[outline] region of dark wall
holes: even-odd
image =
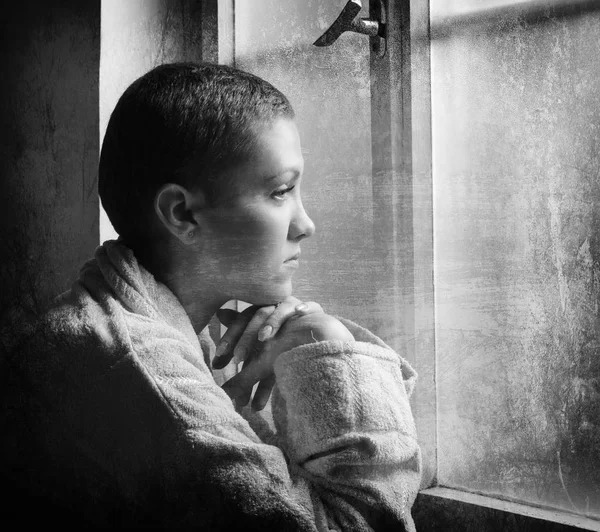
[[[65,289],[76,276],[79,265],[90,256],[99,242],[98,203],[96,188],[99,139],[100,0],[49,2],[31,0],[12,4],[10,12],[4,8],[0,23],[2,76],[0,104],[0,166],[2,190],[0,196],[0,248],[2,252],[0,263],[0,316],[4,317],[16,303],[35,309]]]

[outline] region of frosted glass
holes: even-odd
[[[600,14],[591,12],[562,18],[527,20],[512,15],[493,21],[447,28],[432,43],[432,98],[436,339],[438,398],[438,476],[439,484],[600,517],[600,200]],[[432,2],[432,22],[439,18],[436,2]]]

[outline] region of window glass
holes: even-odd
[[[385,262],[382,252],[375,249],[373,234],[373,219],[377,214],[377,206],[373,204],[369,43],[367,36],[345,33],[332,46],[321,48],[311,45],[336,19],[346,2],[332,2],[284,0],[240,0],[235,3],[235,63],[237,67],[254,73],[271,82],[287,95],[295,109],[303,147],[305,170],[302,187],[304,206],[316,225],[316,233],[311,239],[303,242],[301,267],[295,275],[295,295],[301,299],[319,301],[327,312],[355,320],[391,341],[394,334],[389,309],[393,304],[388,285],[380,281]],[[365,11],[360,16],[369,16]]]
[[[505,1],[506,14],[488,20],[483,16],[460,25],[460,14],[476,2],[435,2],[431,2],[432,34],[432,129],[434,212],[434,250],[438,411],[438,484],[600,517],[600,164],[600,12],[591,10],[553,16],[549,9],[527,14],[527,9],[511,10]],[[442,18],[454,14],[453,25]]]

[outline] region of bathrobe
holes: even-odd
[[[275,366],[276,385],[271,399],[272,423],[247,409],[245,418],[214,380],[209,364],[216,348],[206,329],[198,336],[177,297],[138,263],[130,250],[118,241],[109,241],[97,249],[94,258],[83,266],[78,280],[40,317],[25,323],[3,359],[2,474],[14,498],[25,504],[26,512],[13,500],[6,508],[17,524],[87,528],[139,528],[260,531],[326,531],[415,530],[410,511],[420,484],[421,458],[409,401],[417,376],[408,363],[375,335],[348,320],[341,320],[354,336],[354,342],[325,341],[299,346],[278,356]]]

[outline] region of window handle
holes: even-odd
[[[349,0],[336,20],[313,44],[316,46],[328,46],[334,43],[343,32],[350,31],[374,37],[385,38],[385,25],[381,20],[360,18],[356,20],[356,17],[362,8],[362,4],[360,0]],[[381,15],[383,10],[380,2],[374,2],[380,4],[379,9],[373,10],[371,12],[375,11]]]

